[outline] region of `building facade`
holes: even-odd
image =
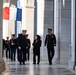
[[[27,14],[25,16],[24,14],[22,15],[27,17],[23,17],[23,21],[21,27],[22,27],[28,30],[29,37],[31,40],[32,43],[34,39],[36,34],[39,34],[40,35],[42,40],[41,55],[41,60],[45,62],[46,60],[47,62],[47,51],[45,46],[44,48],[44,43],[45,37],[47,33],[47,29],[50,28],[54,29],[53,30],[53,32],[56,36],[57,42],[56,48],[55,46],[55,54],[53,62],[59,64],[66,64],[70,66],[68,67],[74,69],[76,64],[75,65],[76,60],[75,60],[76,58],[75,57],[76,53],[74,52],[76,52],[75,47],[75,9],[76,3],[75,5],[75,0],[28,0],[27,4],[22,8],[26,10],[26,12],[22,12]],[[0,59],[2,59],[2,31],[4,31],[2,27],[3,23],[2,22],[2,18],[1,16],[0,21],[0,36],[1,34],[0,39]],[[11,4],[16,5],[16,3],[17,1],[12,0],[8,0],[10,3]],[[1,4],[8,1],[6,0],[4,0],[4,2],[2,1],[0,1],[1,6],[0,9],[4,6]],[[1,12],[0,10],[0,15],[2,16],[2,10]],[[15,23],[11,23],[14,25],[15,25]],[[16,30],[13,30],[13,33],[15,33],[14,31]],[[10,24],[9,25],[10,27]],[[11,33],[11,30],[10,31]],[[9,34],[10,36],[10,33]]]

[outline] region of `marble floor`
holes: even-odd
[[[68,70],[66,66],[62,65],[52,64],[54,65],[48,65],[48,62],[43,62],[41,61],[40,65],[34,65],[33,66],[32,61],[30,61],[28,62],[27,60],[26,65],[19,65],[19,63],[17,62],[12,62],[9,60],[5,60],[6,64],[7,62],[6,69],[3,73],[0,74],[0,75],[76,75],[76,74],[73,73],[72,71]]]

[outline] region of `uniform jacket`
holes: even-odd
[[[17,48],[17,40],[15,39],[10,39],[10,48]]]
[[[54,34],[48,35],[50,34],[47,34],[45,40],[45,45],[47,45],[47,47],[51,47],[51,48],[55,46],[56,46],[56,38]]]
[[[18,47],[19,46],[25,48],[27,44],[26,41],[26,35],[20,34],[19,33],[17,40]]]
[[[10,47],[10,40],[6,40],[5,43],[6,43],[5,46],[9,51]]]
[[[5,48],[6,44],[4,38],[3,41],[3,50]]]

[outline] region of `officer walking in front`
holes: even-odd
[[[18,51],[19,55],[18,53],[19,59],[18,60],[21,66],[22,62],[24,66],[25,65],[26,55],[26,31],[28,30],[22,30],[22,33],[18,35],[17,42],[18,40],[17,45],[18,43],[18,47],[19,53]]]
[[[52,65],[52,60],[54,56],[54,46],[56,46],[56,38],[54,34],[52,33],[52,29],[48,28],[48,34],[46,35],[45,42],[45,47],[47,44],[47,49],[48,57],[49,65]]]

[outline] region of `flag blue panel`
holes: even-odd
[[[22,21],[22,9],[18,8],[17,9],[16,21]]]

